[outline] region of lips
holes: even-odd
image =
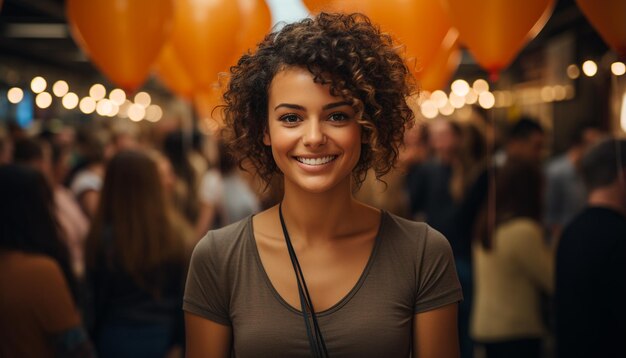
[[[299,162],[308,165],[317,166],[326,164],[336,159],[338,155],[330,155],[328,156],[324,156],[312,158],[308,157],[302,157],[296,156],[295,159]]]

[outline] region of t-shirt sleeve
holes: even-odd
[[[216,238],[212,232],[209,232],[196,246],[192,254],[186,284],[183,302],[183,310],[187,312],[192,313],[223,325],[231,325],[230,314],[229,316],[228,281],[226,277],[225,266],[220,264],[220,253],[216,244]]]
[[[37,264],[33,287],[36,287],[37,291],[33,293],[33,298],[37,301],[35,307],[37,318],[45,331],[51,334],[55,334],[81,325],[79,314],[72,297],[66,280],[58,264],[52,259],[45,258],[40,260]]]
[[[418,313],[434,309],[452,303],[458,302],[463,299],[461,287],[458,278],[454,262],[453,254],[449,243],[445,237],[440,233],[432,228],[428,227],[424,241],[418,254],[420,258],[417,262],[417,291],[414,309],[414,313]]]

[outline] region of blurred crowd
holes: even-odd
[[[0,129],[0,314],[0,356],[22,356],[133,357],[182,356],[183,346],[182,297],[189,256],[196,242],[209,230],[227,225],[277,203],[281,195],[279,186],[261,186],[256,178],[235,163],[220,140],[194,131],[130,131],[105,127],[67,127],[30,134],[15,126]],[[572,338],[558,325],[575,326],[570,320],[585,320],[569,298],[582,295],[567,283],[581,275],[594,275],[594,262],[582,273],[575,270],[585,266],[576,247],[557,250],[563,237],[580,235],[587,227],[568,228],[585,212],[592,191],[608,182],[584,177],[584,159],[590,149],[610,139],[609,133],[592,125],[580,125],[571,135],[569,148],[561,153],[549,153],[549,133],[535,119],[523,117],[499,127],[478,110],[471,119],[461,122],[442,118],[420,123],[406,132],[398,167],[379,181],[370,174],[356,196],[367,203],[404,217],[425,221],[450,239],[465,298],[458,309],[462,357],[549,357],[555,355],[555,345]],[[610,212],[593,213],[592,222],[607,221],[612,233],[622,235],[625,218]],[[626,153],[610,160],[606,154],[591,160],[592,171],[602,171],[602,163],[611,160],[623,169]],[[623,247],[606,242],[606,251],[617,250],[615,261],[624,257]],[[602,266],[608,286],[619,268]],[[598,300],[610,301],[608,293],[595,291]],[[607,316],[624,314],[607,310],[598,314]],[[625,149],[613,146],[613,157]],[[567,266],[572,260],[580,267]],[[592,244],[585,252],[595,251]]]

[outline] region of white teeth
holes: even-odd
[[[310,158],[296,157],[296,161],[297,160],[302,163],[309,165],[322,165],[327,163],[335,159],[337,157],[335,156],[324,156],[326,157],[314,158]]]

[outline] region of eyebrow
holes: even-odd
[[[336,102],[327,104],[322,107],[323,110],[326,110],[338,107],[345,106],[351,106],[350,102],[344,101],[339,101],[341,102]],[[281,103],[274,108],[274,110],[276,110],[281,107],[282,107],[299,110],[306,110],[303,106],[295,104],[285,103]]]

